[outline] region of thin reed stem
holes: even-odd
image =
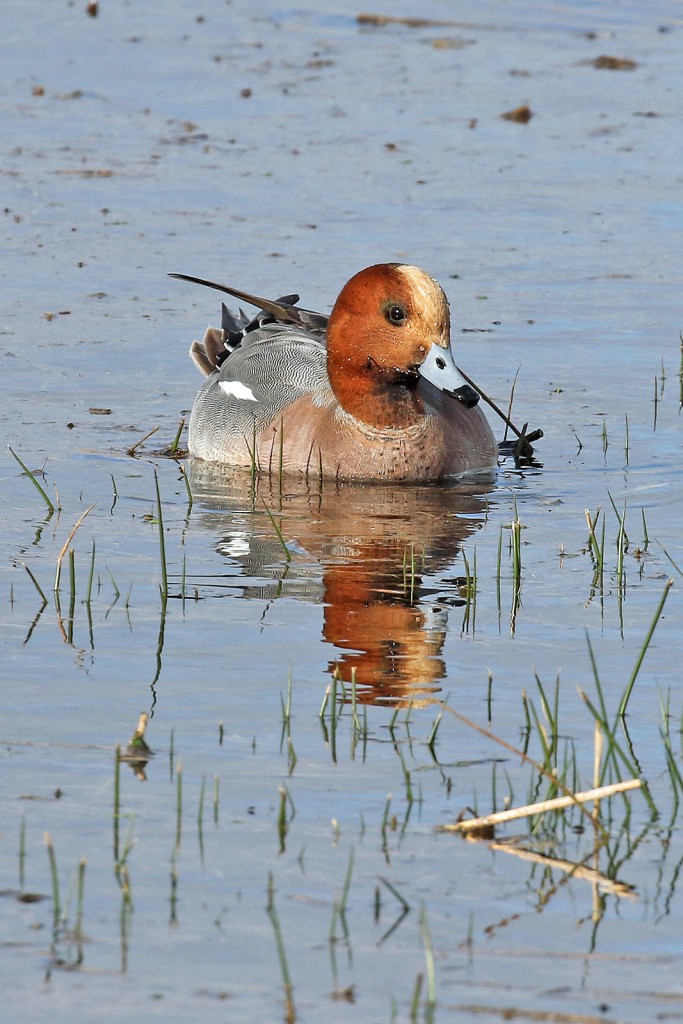
[[[292,1022],[296,1020],[296,1014],[293,1001],[293,988],[281,926],[275,905],[273,875],[269,871],[268,880],[268,899],[266,911],[271,921],[274,933],[280,966],[282,976],[286,1007],[286,1020]]]
[[[61,910],[59,883],[58,872],[55,852],[51,836],[48,832],[44,832],[44,841],[47,849],[49,861],[52,886],[53,912],[53,931],[56,934],[58,928]]]
[[[286,562],[290,562],[292,557],[285,541],[280,527],[264,499],[263,501],[263,505],[274,529],[283,551]]]
[[[161,591],[164,602],[168,596],[168,579],[164,531],[162,506],[157,472],[155,468],[154,476],[157,506],[157,519],[159,535],[161,574],[162,578]]]
[[[12,448],[8,446],[10,452],[20,466],[24,473],[29,478],[40,494],[44,501],[50,515],[54,514],[55,507],[43,488],[38,481],[34,473],[32,473],[21,459]]]
[[[667,598],[674,581],[670,578],[667,582],[658,606],[635,665],[631,676],[622,696],[618,712],[618,717],[623,718],[626,713],[626,709],[638,674],[656,627],[662,613]]]

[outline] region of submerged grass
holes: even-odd
[[[286,1024],[294,1024],[297,1018],[296,1008],[293,995],[294,991],[280,922],[275,903],[275,888],[273,876],[269,871],[268,878],[268,895],[266,911],[271,922],[275,938],[282,979],[285,1004],[285,1012],[284,1017]]]
[[[463,633],[471,631],[473,635],[476,630],[477,575],[476,546],[473,551],[472,562],[472,568],[470,571],[470,564],[465,551],[463,549],[462,554],[465,571],[465,582],[464,586],[465,596],[465,606],[462,626],[461,628]]]
[[[286,786],[283,784],[278,787],[279,803],[279,808],[277,818],[277,828],[280,853],[284,853],[286,848],[286,840],[291,824],[294,819],[296,812],[295,806],[290,792]]]
[[[31,570],[26,564],[22,563],[25,570],[41,598],[43,602],[43,608],[48,604],[47,598],[38,581],[35,576]]]
[[[113,800],[113,855],[115,864],[119,864],[120,836],[121,800],[121,773],[120,769],[121,763],[121,747],[117,746],[115,752],[114,775]]]
[[[57,595],[60,589],[60,585],[62,562],[77,531],[85,519],[95,506],[91,504],[81,514],[72,528],[57,557],[56,571],[54,585],[54,591]]]
[[[188,514],[192,509],[194,502],[189,480],[185,466],[179,462],[178,467],[186,490],[187,500],[187,508]]]
[[[51,515],[55,512],[55,507],[45,491],[38,481],[35,473],[31,472],[25,464],[12,448],[8,445],[8,449],[21,468],[23,472],[31,481],[41,496],[48,510],[48,514]]]
[[[168,578],[164,529],[162,505],[157,472],[155,468],[154,473],[154,479],[156,496],[157,514],[157,521],[159,536],[160,561],[161,573],[161,592],[163,603],[168,599]]]
[[[79,862],[78,869],[77,892],[77,899],[76,918],[74,932],[74,937],[77,942],[81,943],[84,937],[83,928],[84,908],[85,886],[85,875],[87,864],[86,859],[82,858]],[[79,950],[79,963],[82,958],[82,951]]]
[[[263,505],[272,525],[283,551],[284,558],[287,563],[291,562],[292,555],[288,548],[283,536],[281,528],[264,499]]]
[[[179,444],[181,435],[185,425],[185,419],[181,418],[174,438],[169,447],[169,455],[174,456],[179,452]]]
[[[198,841],[201,861],[204,863],[204,809],[206,786],[206,777],[202,775],[198,802],[197,819],[197,827]]]
[[[436,977],[433,944],[427,916],[426,908],[423,903],[420,912],[420,932],[424,948],[426,977],[427,979],[427,992],[426,999],[428,1008],[436,1006]]]
[[[26,844],[26,820],[25,815],[22,815],[19,834],[18,857],[19,892],[23,894],[25,887]]]
[[[44,835],[44,840],[48,855],[52,888],[53,930],[53,939],[57,938],[58,931],[61,914],[61,909],[59,879],[55,851],[51,835],[47,831]]]
[[[417,572],[415,552],[415,547],[412,543],[404,547],[403,560],[403,588],[410,604],[414,603]]]
[[[175,845],[175,849],[178,850],[181,844],[182,830],[183,794],[183,774],[181,761],[176,764],[176,822]]]
[[[644,642],[638,655],[633,671],[624,691],[619,706],[618,715],[621,719],[625,716],[627,707],[639,672],[656,627],[661,617],[664,607],[666,601],[674,581],[670,578],[667,582]]]

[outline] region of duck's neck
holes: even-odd
[[[366,366],[349,371],[344,365],[331,366],[328,361],[328,372],[333,390],[342,408],[353,417],[377,429],[396,428],[407,428],[419,422],[424,413],[423,403],[417,387],[418,380],[416,376],[391,369],[381,368],[369,361]]]

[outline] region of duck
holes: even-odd
[[[264,473],[346,481],[405,483],[435,482],[475,471],[495,469],[498,447],[479,402],[479,394],[457,369],[451,348],[449,303],[441,285],[423,269],[399,262],[372,265],[355,274],[342,288],[329,316],[300,307],[298,293],[271,300],[202,278],[177,273],[170,276],[216,289],[258,308],[257,316],[235,315],[223,304],[221,328],[208,327],[202,341],[193,341],[189,356],[206,379],[193,402],[189,425],[189,454],[194,458]]]

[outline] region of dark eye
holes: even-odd
[[[395,303],[387,306],[384,312],[384,314],[388,322],[396,326],[402,326],[407,319],[407,313],[404,307]]]

